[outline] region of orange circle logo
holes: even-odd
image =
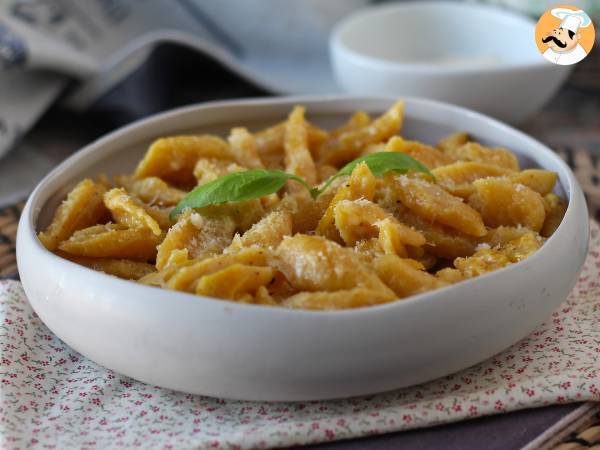
[[[536,25],[535,36],[536,44],[543,57],[554,64],[563,65],[571,65],[583,60],[592,49],[594,44],[595,36],[594,26],[590,18],[585,11],[571,5],[562,5],[548,10],[541,17]]]

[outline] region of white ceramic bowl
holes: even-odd
[[[454,103],[482,112],[511,123],[518,123],[540,109],[564,81],[573,66],[557,66],[546,61],[538,51],[534,41],[534,23],[527,18],[495,7],[453,2],[419,2],[398,3],[369,8],[358,12],[343,20],[334,29],[330,38],[330,51],[334,72],[339,84],[347,91],[360,94],[404,95],[424,97]]]
[[[504,145],[518,153],[524,165],[537,165],[559,173],[561,190],[570,202],[562,225],[540,251],[525,261],[487,275],[446,288],[385,305],[337,312],[310,312],[235,303],[149,287],[102,274],[70,262],[47,251],[36,238],[36,230],[46,227],[58,203],[79,179],[104,171],[113,174],[132,170],[151,140],[159,136],[191,131],[223,133],[233,125],[259,127],[282,119],[294,104],[305,103],[312,121],[324,126],[335,126],[359,108],[376,114],[390,107],[393,98],[353,97],[300,97],[211,103],[171,111],[132,124],[91,144],[54,169],[32,193],[22,214],[18,232],[17,249],[19,272],[30,303],[48,327],[70,346],[99,364],[142,381],[182,391],[221,397],[256,400],[300,400],[334,398],[379,392],[419,383],[462,369],[489,357],[525,336],[563,301],[575,283],[586,253],[588,234],[587,210],[582,192],[571,171],[558,156],[537,141],[501,123],[465,109],[426,100],[407,99],[404,135],[431,142],[454,130],[465,130],[486,144]]]

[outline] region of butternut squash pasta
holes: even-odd
[[[434,146],[402,137],[403,101],[395,102],[387,112],[375,118],[360,110],[337,128],[327,131],[306,120],[304,106],[295,106],[285,121],[254,133],[243,127],[233,128],[227,138],[211,135],[166,136],[153,142],[132,174],[81,180],[57,209],[49,226],[37,235],[44,246],[57,255],[97,271],[152,286],[245,303],[315,310],[334,310],[382,304],[443,287],[513,264],[533,254],[558,227],[567,208],[563,199],[553,192],[558,174],[540,169],[521,170],[516,156],[506,149],[486,147],[460,131],[444,138]]]

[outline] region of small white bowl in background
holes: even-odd
[[[330,51],[334,73],[340,86],[351,93],[418,96],[457,104],[482,112],[511,123],[518,123],[537,112],[562,84],[573,67],[554,65],[545,60],[535,47],[535,23],[523,16],[495,7],[452,2],[420,1],[372,7],[358,12],[341,21],[334,29],[330,38]]]

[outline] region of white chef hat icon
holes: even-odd
[[[565,8],[555,8],[551,10],[551,14],[561,20],[560,27],[564,29],[569,30],[576,34],[579,28],[583,28],[587,27],[591,24],[591,20],[589,16],[582,10],[576,10],[576,11]]]

